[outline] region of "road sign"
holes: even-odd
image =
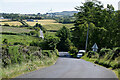
[[[93,50],[93,51],[97,52],[98,47],[96,43],[95,43],[92,48]]]

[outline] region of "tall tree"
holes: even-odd
[[[97,43],[100,49],[102,47],[107,47],[120,46],[120,45],[116,44],[117,42],[118,44],[118,37],[120,32],[117,31],[120,30],[118,27],[118,22],[116,21],[118,18],[118,13],[114,11],[114,7],[111,5],[107,5],[107,8],[104,8],[101,2],[97,1],[89,1],[84,3],[83,2],[83,6],[79,6],[78,8],[78,5],[75,9],[79,11],[76,15],[75,13],[76,20],[75,21],[75,26],[76,27],[72,28],[72,40],[75,46],[80,49],[85,49],[85,41],[86,39],[88,26],[90,27],[89,30],[89,38],[88,45],[89,43],[88,48],[90,49],[94,43]]]
[[[63,51],[68,51],[71,45],[70,36],[70,30],[64,26],[59,30],[58,31],[56,34],[56,36],[60,38],[60,41],[57,45],[58,50]]]

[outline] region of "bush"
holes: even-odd
[[[99,57],[103,57],[106,53],[110,51],[111,49],[102,48],[99,53]]]
[[[30,44],[30,46],[35,46],[39,47],[40,46],[40,42],[38,41],[32,41]]]
[[[29,34],[30,35],[34,36],[39,37],[40,33],[37,31],[30,31]]]
[[[89,51],[87,55],[87,57],[92,58],[98,58],[98,56],[99,56],[97,52],[91,51]]]
[[[120,79],[120,68],[118,71],[118,76]]]
[[[7,23],[6,23],[2,26],[11,26]]]
[[[15,63],[19,64],[23,62],[33,61],[34,60],[38,58],[41,58],[41,54],[39,53],[41,53],[41,49],[38,47],[33,47],[29,46],[31,47],[17,46],[9,46],[5,47],[2,47],[2,66],[5,67],[12,64],[17,64]],[[38,52],[36,55],[35,51],[39,51]]]
[[[23,43],[19,42],[15,42],[14,45],[25,45]]]
[[[46,36],[42,42],[40,43],[40,47],[44,50],[55,50],[56,48],[57,43],[59,42],[59,38],[57,37],[50,36]]]
[[[76,57],[78,53],[78,49],[75,47],[71,46],[70,49],[69,53],[72,57]]]
[[[35,31],[30,31],[30,33],[29,31],[30,35],[36,35],[37,32]]]
[[[3,44],[8,44],[8,40],[6,39],[4,39],[3,42]]]
[[[50,50],[43,50],[42,53],[43,55],[51,58],[52,56],[52,54],[50,54],[54,52]]]
[[[70,30],[64,26],[59,30],[57,31],[56,36],[60,38],[60,41],[57,45],[58,50],[61,51],[69,51],[70,46],[72,46],[73,45],[71,41],[70,40],[71,35],[70,34]],[[63,47],[64,47],[64,48],[63,49]]]
[[[36,23],[34,27],[35,31],[37,29],[38,31],[38,28],[42,30],[44,34],[46,31],[46,29],[40,24]]]
[[[120,47],[115,47],[117,48],[113,48],[113,50],[114,54],[112,58],[113,60],[118,57],[120,56]]]

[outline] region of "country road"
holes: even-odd
[[[25,74],[18,77],[16,78],[117,78],[114,72],[112,72],[112,71],[100,66],[94,64],[90,62],[85,61],[81,59],[78,59],[66,57],[59,57],[56,63],[53,65],[49,67],[41,69]],[[63,54],[62,52],[59,54]]]

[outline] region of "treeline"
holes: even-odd
[[[107,7],[108,8],[104,8],[102,3],[98,1],[88,1],[90,2],[83,3],[83,6],[79,6],[75,8],[79,11],[79,12],[75,14],[76,19],[75,22],[75,27],[74,27],[70,29],[66,29],[68,28],[64,27],[57,31],[56,36],[60,38],[60,40],[57,45],[58,50],[61,51],[69,51],[70,54],[74,56],[76,56],[78,52],[78,50],[85,49],[85,46],[87,34],[88,29],[89,29],[88,42],[88,46],[87,51],[89,51],[91,50],[94,43],[98,43],[97,44],[99,48],[98,52],[99,52],[101,48],[111,48],[111,49],[115,47],[120,47],[120,38],[119,40],[120,32],[120,11],[115,11],[113,6],[108,4]]]
[[[16,21],[17,20],[18,21],[28,19],[42,19],[42,17],[38,15],[33,14],[35,15],[25,15],[17,14],[9,13],[11,14],[3,13],[0,15],[6,19],[10,19],[14,21],[15,20]]]
[[[73,16],[66,16],[62,17],[55,17],[54,19],[59,23],[67,24],[74,23],[75,19]]]

